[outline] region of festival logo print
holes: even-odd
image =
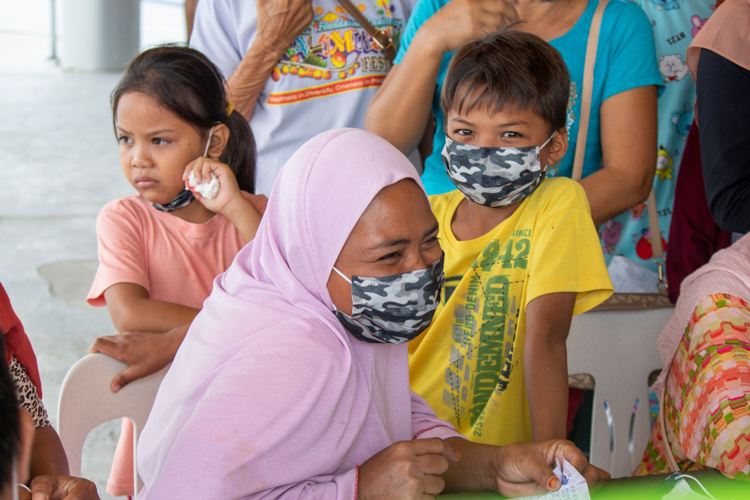
[[[380,86],[392,65],[384,55],[374,39],[340,5],[328,11],[319,6],[315,10],[314,21],[304,33],[295,40],[272,71],[272,79],[277,82],[289,79],[297,79],[288,83],[293,90],[270,93],[267,103],[271,105],[285,105],[349,91]],[[404,21],[393,17],[396,7],[388,0],[376,0],[374,11],[371,5],[360,3],[357,7],[375,27],[389,34],[398,47]]]

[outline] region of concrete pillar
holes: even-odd
[[[139,50],[140,28],[139,30],[140,0],[63,0],[62,12],[63,24],[61,62],[62,68],[89,71],[122,71]]]

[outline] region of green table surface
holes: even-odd
[[[665,474],[615,479],[591,492],[591,500],[659,499],[672,489],[668,486],[660,488],[670,475]],[[708,469],[685,473],[699,480],[709,493],[719,500],[750,500],[750,483],[726,478],[719,471]],[[500,500],[505,498],[497,493],[489,492],[469,493],[442,495],[436,497],[441,500]],[[686,479],[688,483],[696,493],[705,494],[694,480]]]

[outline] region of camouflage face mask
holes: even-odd
[[[426,269],[378,278],[372,278],[353,276],[351,280],[334,267],[334,271],[351,284],[353,305],[351,317],[335,309],[334,314],[348,331],[359,340],[372,343],[405,343],[415,338],[428,327],[438,306],[441,289],[444,283],[443,263],[444,257],[442,256]]]
[[[519,147],[479,147],[460,143],[452,140],[446,134],[446,143],[441,155],[449,176],[458,189],[470,200],[481,205],[492,207],[508,206],[529,196],[543,180],[546,173],[546,166],[542,168],[539,155],[541,149],[547,145],[555,134],[554,132],[541,146]]]

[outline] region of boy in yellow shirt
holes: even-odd
[[[409,344],[411,388],[424,397],[440,417],[453,423],[471,441],[500,445],[521,441],[565,438],[568,398],[566,341],[572,316],[589,310],[608,298],[613,291],[586,196],[579,184],[567,178],[546,178],[546,168],[559,162],[567,151],[566,113],[570,86],[568,71],[560,54],[541,38],[528,33],[506,30],[466,44],[456,52],[445,80],[441,104],[445,115],[446,141],[442,161],[458,190],[431,197],[432,209],[440,225],[439,238],[445,254],[445,288],[430,328]]]

